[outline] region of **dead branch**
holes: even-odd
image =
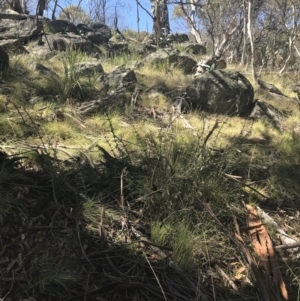
[[[295,248],[300,247],[300,242],[296,242],[296,243],[285,244],[281,245],[275,247],[276,250],[283,250]]]

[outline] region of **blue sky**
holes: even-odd
[[[137,6],[135,0],[127,0],[128,6],[127,12],[121,13],[123,18],[122,25],[123,29],[128,28],[132,29],[137,30]],[[139,23],[140,31],[145,31],[152,32],[153,22],[150,16],[139,6],[139,11],[140,21]],[[180,21],[174,21],[170,19],[172,19],[172,15],[173,5],[168,6],[171,31],[172,32],[186,32],[186,28],[180,24]],[[138,0],[143,6],[146,9],[151,13],[151,4],[149,0]]]
[[[128,27],[129,28],[137,30],[137,10],[136,1],[134,0],[128,0],[128,5],[129,5],[128,9],[128,13],[124,15],[124,25]],[[141,31],[147,31],[148,27],[148,31],[152,31],[152,27],[153,25],[152,20],[148,14],[141,8],[139,6],[139,13],[140,19],[139,26]],[[150,12],[151,12],[151,6],[150,1],[146,0],[140,0],[141,4]]]
[[[107,14],[109,26],[113,26],[113,18],[115,10],[115,3],[118,2],[123,6],[125,6],[125,9],[120,6],[117,7],[117,12],[119,16],[118,25],[120,30],[128,29],[132,29],[137,30],[137,6],[135,0],[108,0],[108,9]],[[151,18],[143,9],[139,7],[139,11],[140,19],[139,25],[140,31],[145,31],[152,32],[153,23]],[[186,32],[185,28],[178,23],[171,20],[172,14],[172,8],[173,7],[169,6],[169,13],[171,29],[172,32]],[[59,0],[59,4],[63,7],[65,7],[71,4],[77,5],[79,0]],[[139,0],[142,5],[151,13],[151,4],[149,0]],[[88,3],[89,0],[83,0],[81,3],[81,7],[87,11]],[[49,9],[48,16],[49,17],[51,16],[51,12]],[[45,16],[47,16],[47,12],[45,12]]]

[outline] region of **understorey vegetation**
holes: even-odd
[[[58,60],[40,60],[52,72],[42,75],[27,68],[30,57],[23,54],[10,56],[10,67],[1,73],[0,84],[0,238],[0,300],[237,300],[264,300],[264,277],[272,279],[271,285],[275,286],[277,276],[264,268],[264,264],[251,243],[248,205],[258,208],[276,222],[279,228],[297,241],[300,235],[300,124],[298,99],[285,87],[297,84],[300,75],[286,72],[284,78],[276,73],[264,72],[263,79],[274,84],[291,98],[285,103],[270,96],[253,82],[256,98],[262,98],[282,111],[285,117],[274,126],[271,121],[212,114],[197,110],[179,114],[172,112],[173,92],[184,89],[192,79],[192,75],[184,75],[181,70],[165,65],[159,66],[143,65],[136,70],[137,82],[146,90],[155,86],[168,92],[155,96],[145,93],[132,105],[132,92],[117,90],[107,96],[105,83],[97,73],[87,76],[79,76],[74,66],[88,58],[78,51],[68,51]],[[271,223],[264,221],[265,226],[276,250],[276,256],[290,300],[300,300],[300,280],[299,249],[276,249],[284,243],[278,238],[278,229]],[[105,72],[109,73],[120,65],[130,66],[136,59],[136,55],[123,55],[102,58],[101,62]],[[238,70],[251,80],[250,69],[230,64],[229,69]],[[249,258],[256,262],[261,278],[254,271]]]

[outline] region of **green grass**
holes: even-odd
[[[188,222],[183,220],[181,221],[175,220],[171,217],[170,221],[166,219],[163,223],[157,222],[153,222],[151,226],[151,237],[152,241],[158,244],[162,245],[173,246],[173,257],[177,264],[178,263],[181,268],[188,272],[193,273],[195,272],[195,260],[193,256],[194,243],[194,234],[190,227],[186,226],[185,223]]]
[[[235,117],[218,116],[201,112],[191,112],[183,117],[193,128],[185,128],[184,119],[179,117],[172,119],[170,108],[172,101],[171,92],[183,89],[193,79],[176,69],[166,75],[167,66],[156,69],[146,65],[137,72],[138,82],[146,89],[158,84],[170,94],[158,94],[153,98],[143,93],[136,107],[132,107],[127,103],[86,116],[76,115],[76,104],[99,97],[100,84],[92,79],[78,77],[74,71],[74,65],[87,59],[84,54],[68,52],[61,61],[42,62],[59,75],[39,77],[26,68],[26,57],[12,58],[13,66],[1,79],[0,88],[9,91],[1,96],[0,109],[1,148],[10,158],[21,157],[16,161],[0,159],[0,222],[10,229],[11,220],[15,222],[14,229],[22,229],[25,238],[21,239],[20,232],[3,232],[3,242],[10,245],[11,254],[4,253],[11,262],[22,255],[18,260],[19,270],[4,264],[3,278],[15,277],[13,292],[18,298],[32,296],[37,299],[54,300],[81,294],[126,279],[135,282],[144,281],[156,294],[146,293],[148,300],[161,295],[158,280],[167,293],[183,285],[182,291],[189,292],[189,283],[203,283],[203,290],[221,292],[225,301],[237,298],[215,268],[216,262],[232,280],[241,264],[237,257],[246,265],[244,258],[229,237],[235,233],[233,216],[242,227],[246,224],[246,212],[242,203],[257,204],[265,209],[280,223],[297,235],[300,231],[295,212],[299,211],[300,184],[299,163],[299,105],[293,101],[285,103],[259,91],[257,96],[286,111],[288,115],[282,122],[282,131],[265,120],[254,121]],[[291,294],[291,300],[299,300],[300,269],[286,253],[280,253]],[[248,268],[244,273],[255,285],[242,287],[242,282],[235,280],[241,288],[240,300],[249,300],[249,296],[260,296],[254,278]],[[108,72],[120,64],[129,65],[137,57],[125,55],[103,59],[104,70]],[[263,74],[265,80],[276,85],[287,93],[286,85],[295,83],[298,79],[285,75],[286,86],[277,74]],[[155,249],[139,239],[133,231],[134,227],[155,244],[166,247],[164,257],[156,256]],[[55,100],[30,104],[27,99],[48,94],[56,95]],[[168,260],[172,260],[183,272],[186,278],[168,269]],[[116,294],[122,300],[136,299],[142,296],[130,292]],[[24,214],[32,226],[21,224]],[[96,145],[103,147],[113,158],[107,156]],[[270,231],[273,241],[279,244],[275,233]],[[212,211],[221,224],[217,223]],[[220,125],[214,129],[217,120]]]

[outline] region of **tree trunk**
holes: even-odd
[[[13,0],[13,1],[9,3],[11,9],[21,14],[25,13],[26,11],[26,5],[24,0]]]
[[[154,21],[154,31],[158,39],[160,37],[162,28],[161,19],[161,13],[160,6],[158,2],[158,0],[155,4],[155,8]]]
[[[38,5],[38,14],[39,16],[43,16],[44,11],[46,7],[46,0],[39,0]]]
[[[53,9],[51,19],[54,20],[55,20],[55,15],[58,2],[58,0],[55,0]]]
[[[300,52],[298,48],[297,49],[296,45],[294,45],[294,49],[295,49],[298,56],[300,57]]]
[[[231,38],[237,31],[240,27],[240,23],[238,23],[234,25],[236,18],[234,16],[228,25],[220,43],[219,43],[214,52],[216,56],[220,56],[225,52],[228,47],[228,44]],[[231,27],[234,26],[233,28]]]
[[[257,83],[257,75],[255,71],[255,65],[254,67],[255,59],[255,49],[253,41],[252,30],[251,18],[252,8],[252,0],[248,0],[248,15],[247,26],[247,30],[250,42],[251,48],[251,60],[252,76],[255,83]]]
[[[165,0],[151,0],[152,3],[151,8],[152,6],[152,11],[154,22],[154,26],[153,26],[155,33],[157,37],[161,36],[162,32],[164,34],[169,34],[170,32],[169,18],[167,5],[167,1]]]
[[[194,37],[197,43],[202,44],[203,42],[200,34],[197,28],[195,23],[196,7],[194,3],[198,2],[196,1],[198,0],[191,0],[192,4],[190,4],[191,6],[191,15],[188,14],[182,2],[180,3],[181,9],[184,15],[184,17],[190,29],[190,32]]]
[[[284,73],[289,65],[291,59],[292,59],[294,52],[294,37],[290,36],[289,37],[289,54],[285,62],[283,67],[279,72],[280,75]]]
[[[242,52],[241,63],[244,67],[246,64],[246,55],[247,37],[247,11],[246,0],[243,0],[244,19],[243,28],[243,45]]]
[[[279,74],[283,74],[286,70],[289,65],[291,59],[292,59],[294,52],[294,43],[295,39],[297,36],[297,26],[295,14],[295,8],[294,4],[292,4],[292,8],[293,16],[292,14],[293,20],[293,27],[289,29],[286,24],[286,26],[289,36],[289,54],[285,62],[283,67],[280,71]]]
[[[202,43],[202,39],[200,34],[198,30],[197,29],[195,21],[196,9],[196,7],[194,3],[198,1],[196,0],[191,0],[192,4],[191,5],[191,16],[190,18],[191,26],[188,21],[188,23],[190,26],[190,31],[191,33],[194,37],[197,43],[201,44]]]

